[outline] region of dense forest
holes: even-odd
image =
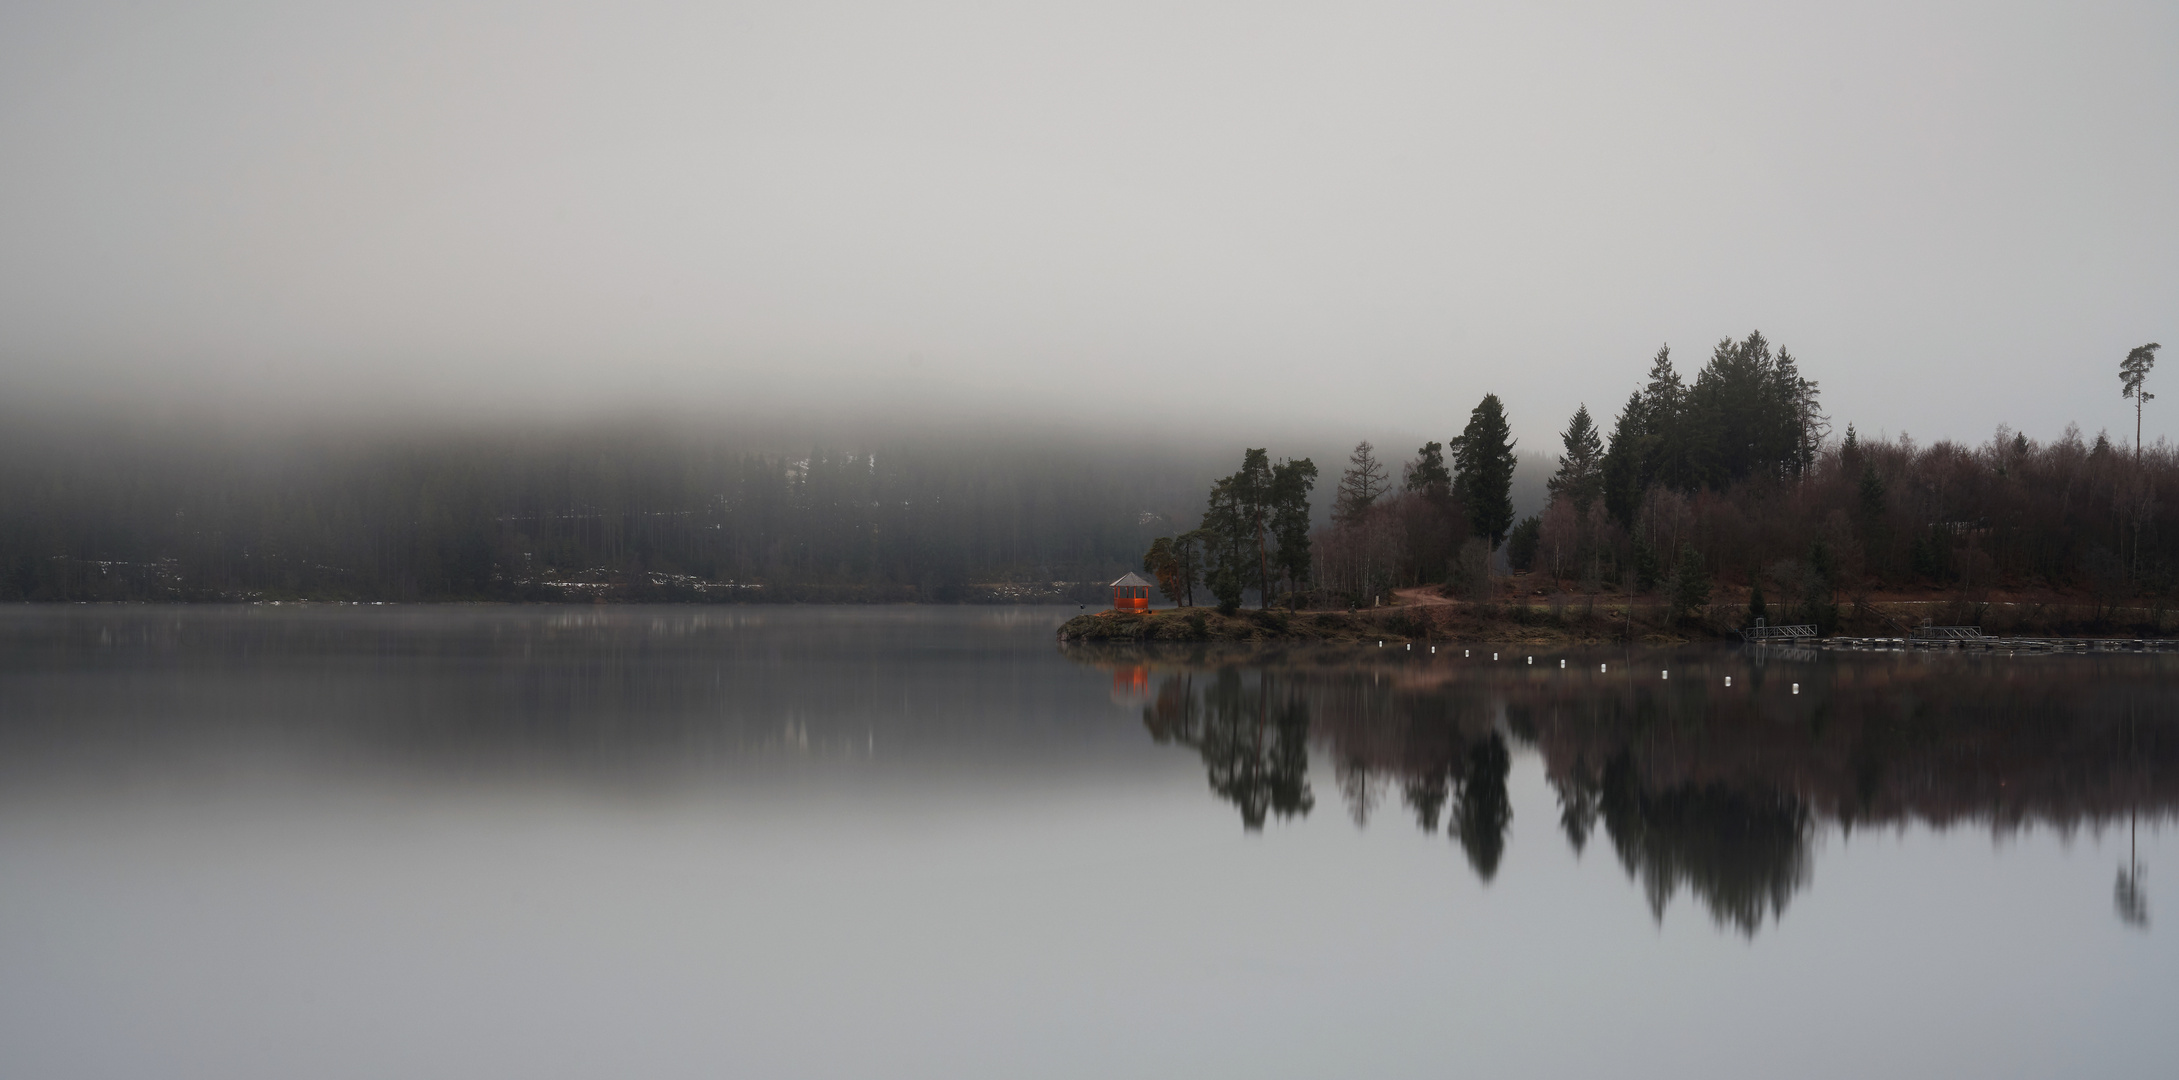
[[[1396,479],[1371,442],[1358,443],[1337,482],[1331,522],[1303,539],[1259,525],[1265,516],[1207,516],[1197,531],[1156,541],[1144,559],[1169,598],[1185,604],[1234,565],[1266,605],[1368,604],[1401,587],[1439,585],[1458,595],[1487,599],[1509,570],[1530,571],[1550,590],[1652,596],[1683,613],[1705,609],[1717,584],[1748,590],[1747,611],[1832,627],[1842,598],[1878,591],[2045,589],[2083,593],[2099,608],[2170,594],[2179,581],[2179,508],[2158,494],[2179,492],[2179,451],[2166,442],[2129,446],[2073,429],[2046,443],[2001,427],[1986,444],[1862,438],[1850,423],[1834,434],[1817,389],[1790,353],[1753,334],[1720,342],[1690,382],[1663,348],[1605,430],[1583,405],[1567,420],[1543,510],[1516,520],[1509,492],[1515,452],[1502,402],[1486,395],[1457,436],[1419,447]],[[2140,410],[2156,347],[2135,349],[2120,366],[2120,391]],[[1246,557],[1174,557],[1238,549]],[[1233,591],[1207,590],[1230,609]],[[1253,464],[1219,484],[1238,484]],[[1288,568],[1283,576],[1248,567]]]

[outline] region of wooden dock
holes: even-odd
[[[2003,637],[1989,636],[1976,626],[1935,626],[1927,624],[1912,628],[1904,637],[1819,636],[1815,625],[1769,626],[1759,625],[1739,631],[1745,643],[1767,646],[1795,646],[1808,649],[1879,651],[1936,650],[2000,652],[2141,652],[2179,651],[2179,638],[2079,638],[2014,636]]]
[[[2154,652],[2179,651],[2179,639],[2011,637],[1978,635],[1971,637],[1865,637],[1837,636],[1800,643],[1824,649],[1871,651],[1901,651],[1916,650],[1939,651],[2018,652]]]

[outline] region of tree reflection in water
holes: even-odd
[[[1483,739],[1470,744],[1452,826],[1453,832],[1480,879],[1487,883],[1495,876],[1502,857],[1512,813],[1506,782],[1510,772],[1510,754],[1502,736],[1494,731]]]
[[[2138,826],[2129,822],[2129,861],[2120,869],[2115,887],[2114,902],[2122,922],[2139,929],[2146,929],[2148,924],[2147,896],[2143,879],[2144,869],[2139,860],[2134,831]]]
[[[1670,667],[1672,676],[1600,673],[1597,658],[1625,660],[1624,653],[1567,653],[1581,663],[1493,666],[1302,652],[1281,654],[1130,648],[1129,663],[1149,662],[1160,681],[1143,718],[1154,737],[1198,749],[1215,793],[1239,807],[1245,829],[1310,810],[1309,744],[1330,761],[1356,824],[1365,826],[1382,792],[1394,790],[1425,832],[1446,831],[1483,882],[1499,873],[1514,814],[1506,786],[1515,749],[1537,751],[1559,804],[1559,829],[1578,857],[1600,828],[1658,920],[1683,888],[1721,925],[1752,936],[1813,880],[1812,844],[1821,826],[1981,825],[1999,834],[2041,824],[2065,832],[2169,816],[2179,809],[2179,658],[2147,656],[1987,659],[1903,654],[1767,656],[1726,649],[1692,649],[1610,664],[1614,673]],[[2119,918],[2145,926],[2148,906],[2141,866],[2130,858],[2114,887]],[[1109,662],[1098,650],[1076,650],[1077,660]]]
[[[1684,784],[1645,790],[1630,753],[1620,752],[1603,769],[1599,800],[1606,830],[1625,870],[1640,881],[1655,917],[1661,922],[1666,906],[1683,883],[1701,899],[1715,920],[1753,935],[1767,914],[1781,916],[1791,895],[1810,880],[1810,815],[1798,799],[1779,791],[1743,791],[1720,784]]]
[[[1269,812],[1284,817],[1306,815],[1315,805],[1308,781],[1308,703],[1293,688],[1280,686],[1269,671],[1258,671],[1252,685],[1239,670],[1228,668],[1210,675],[1199,689],[1192,674],[1167,677],[1153,703],[1145,708],[1146,725],[1158,743],[1175,742],[1199,750],[1213,791],[1240,809],[1245,829],[1260,830]]]

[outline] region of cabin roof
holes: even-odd
[[[1119,579],[1111,583],[1111,587],[1146,587],[1153,584],[1132,572],[1129,572]]]

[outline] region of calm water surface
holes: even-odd
[[[0,1075],[45,1077],[1144,1076],[2178,1076],[2179,661],[2137,656],[1753,655],[1738,649],[1514,651],[1060,649],[1052,631],[1073,609],[314,608],[0,610]]]

